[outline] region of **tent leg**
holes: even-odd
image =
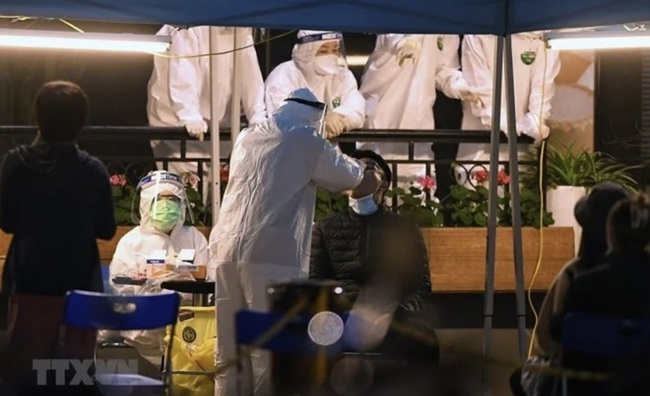
[[[518,152],[515,109],[515,100],[512,47],[512,40],[510,35],[505,38],[506,98],[507,106],[509,151],[511,200],[513,232],[514,262],[514,266],[516,289],[516,311],[518,326],[518,336],[520,357],[522,361],[526,358],[527,348],[526,314],[523,265],[523,258],[521,225],[520,198]]]
[[[497,188],[490,188],[489,193],[488,225],[487,236],[485,282],[483,352],[484,357],[489,357],[491,350],[492,325],[494,306],[494,284],[496,249],[496,235],[498,203]],[[497,44],[495,50],[495,65],[493,77],[493,97],[491,139],[489,183],[490,186],[497,186],[499,173],[492,171],[498,169],[500,134],[500,127],[503,66],[503,37],[497,37]],[[481,385],[484,393],[486,384],[485,371],[485,366],[483,372],[483,380]]]
[[[244,29],[238,28],[234,28],[233,44],[233,48],[235,51],[233,52],[232,79],[231,108],[231,144],[233,148],[241,127],[241,86],[240,81],[241,79],[239,67],[241,63],[241,51],[237,50],[238,48],[242,48],[243,46]]]
[[[212,214],[212,226],[216,225],[220,206],[220,179],[219,175],[220,157],[220,140],[218,112],[216,99],[220,93],[218,92],[217,85],[215,80],[218,75],[218,64],[215,60],[213,55],[209,57],[210,67],[210,98],[211,102],[210,131],[210,139],[212,148],[211,157],[211,188],[212,200],[211,204]],[[216,28],[210,26],[210,46],[210,53],[216,53],[219,51],[217,37],[218,33]]]

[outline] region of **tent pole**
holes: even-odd
[[[523,260],[520,201],[519,175],[518,152],[515,109],[515,100],[513,62],[512,39],[510,34],[505,39],[506,93],[508,125],[509,161],[510,165],[510,188],[511,194],[513,245],[514,249],[514,266],[516,289],[516,312],[518,324],[518,336],[520,357],[522,361],[526,358],[527,345],[525,293],[524,286]]]
[[[485,281],[484,314],[483,355],[488,358],[491,353],[491,339],[494,304],[494,284],[496,249],[496,235],[498,203],[497,188],[489,188],[489,195],[488,223],[487,236]],[[503,72],[503,56],[504,38],[497,35],[496,40],[493,77],[492,113],[490,163],[489,186],[498,186],[498,172],[491,171],[498,169],[499,153],[501,108]],[[481,389],[485,388],[486,381],[484,377]],[[482,374],[485,378],[485,367]]]
[[[233,51],[232,78],[231,109],[231,147],[233,148],[241,127],[241,96],[240,87],[241,89],[239,66],[241,63],[241,51],[236,49],[243,47],[242,40],[244,36],[242,28],[234,28],[233,46],[234,52]]]
[[[218,62],[215,61],[215,56],[209,56],[210,78],[210,99],[211,103],[210,118],[210,137],[212,149],[211,154],[211,194],[212,226],[216,225],[220,206],[220,176],[219,172],[220,160],[220,141],[218,112],[216,99],[219,95],[216,79],[218,75]],[[219,51],[217,38],[218,32],[216,27],[210,27],[209,42],[210,53],[216,53]]]

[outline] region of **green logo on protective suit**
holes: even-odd
[[[182,329],[182,337],[185,342],[191,343],[195,341],[197,336],[196,332],[192,327],[188,326]]]
[[[526,65],[530,65],[535,62],[536,57],[536,53],[532,51],[528,51],[521,54],[521,58],[522,62]]]
[[[335,108],[339,107],[341,103],[340,97],[337,97],[333,99],[331,103],[332,103],[332,107]]]
[[[438,36],[437,39],[437,46],[440,51],[442,51],[444,48],[444,40],[443,36]]]

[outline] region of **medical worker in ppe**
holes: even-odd
[[[185,127],[189,135],[201,141],[208,128],[208,123],[211,117],[210,86],[210,56],[186,58],[181,57],[210,54],[210,27],[202,26],[179,29],[165,24],[157,34],[171,36],[170,58],[158,56],[154,57],[154,69],[148,85],[148,97],[147,112],[150,125],[158,127],[170,126],[177,127]],[[250,124],[256,124],[267,118],[264,103],[264,84],[256,53],[253,45],[252,28],[217,27],[216,40],[218,53],[233,51],[235,28],[245,39],[245,45],[250,47],[242,49],[242,54],[237,75],[241,89],[242,108]],[[212,61],[217,63],[218,76],[212,82],[218,86],[217,90],[220,94],[215,99],[218,120],[223,127],[229,127],[229,108],[232,90],[233,66],[233,52],[213,56]],[[156,157],[169,158],[180,158],[180,142],[169,141],[152,141],[152,147]],[[207,142],[187,141],[186,152],[188,157],[211,158],[211,144]],[[197,173],[197,164],[190,162],[170,162],[167,170],[180,175],[189,172]],[[225,157],[231,150],[230,144],[222,143],[221,152]],[[203,182],[204,201],[206,200],[209,183]],[[208,181],[208,168],[204,167],[203,181]]]
[[[460,42],[459,36],[451,35],[419,35],[387,34],[377,36],[376,46],[367,63],[360,90],[366,100],[366,128],[375,129],[392,129],[431,130],[435,128],[433,109],[436,98],[436,89],[441,90],[447,97],[469,101],[478,99],[475,87],[470,87],[461,74],[458,53]],[[387,159],[408,159],[408,145],[404,143],[358,143],[358,148],[376,151]],[[403,184],[425,175],[424,165],[412,164],[398,166],[398,180]],[[434,160],[431,143],[415,143],[414,158],[418,160]]]
[[[267,114],[271,115],[280,107],[291,92],[299,88],[309,88],[320,102],[324,102],[328,107],[325,138],[329,139],[334,138],[346,131],[361,128],[364,122],[365,114],[365,101],[359,91],[355,77],[349,69],[341,64],[345,64],[341,52],[342,34],[337,32],[307,31],[298,31],[298,42],[294,47],[292,53],[292,59],[277,66],[267,78],[265,85],[265,98]]]
[[[239,309],[267,310],[267,287],[270,283],[308,276],[310,245],[317,186],[333,191],[355,190],[355,198],[370,198],[381,184],[381,179],[375,168],[365,169],[365,164],[344,155],[340,149],[321,137],[326,107],[307,89],[303,88],[288,94],[284,104],[275,111],[268,121],[243,130],[236,143],[231,157],[229,182],[223,199],[218,222],[210,236],[211,259],[216,260],[216,307],[218,320],[217,327],[217,365],[221,366],[236,356],[234,316]],[[262,351],[256,349],[251,356],[250,362],[244,362],[244,371],[249,373],[242,378],[243,395],[270,395],[269,378],[270,360]],[[236,372],[234,366],[216,377],[216,395],[236,395]]]
[[[156,250],[165,250],[169,261],[183,249],[195,249],[194,265],[209,265],[209,254],[207,240],[196,227],[184,224],[193,222],[192,214],[181,178],[174,174],[164,171],[154,171],[140,181],[137,188],[138,192],[133,206],[137,213],[132,213],[134,222],[139,224],[120,239],[109,268],[112,289],[118,294],[138,293],[138,286],[118,285],[111,281],[117,276],[136,278],[145,276],[147,258]],[[142,356],[154,364],[160,365],[161,349],[160,338],[155,331],[129,331],[123,333],[126,342],[137,349]],[[208,276],[213,276],[215,269],[208,269]]]
[[[545,122],[550,115],[551,103],[555,89],[554,81],[560,70],[559,52],[546,49],[541,32],[512,34],[512,41],[516,126],[517,135],[527,135],[539,142],[548,137],[550,131]],[[493,72],[495,65],[495,57],[496,37],[488,35],[467,35],[463,38],[461,59],[464,77],[471,86],[481,93],[480,100],[463,104],[462,130],[489,130],[492,124],[493,82]],[[489,161],[490,153],[490,144],[463,143],[459,145],[457,161]],[[484,167],[468,164],[463,167],[459,166],[456,170],[458,184],[473,185],[474,173]],[[502,90],[500,130],[507,135],[506,88],[504,75]],[[508,160],[508,145],[500,144],[500,160]],[[521,145],[520,154],[528,150],[528,146]]]

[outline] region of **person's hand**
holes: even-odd
[[[347,124],[345,117],[335,112],[331,112],[326,115],[325,125],[326,139],[331,139],[337,137],[345,131]]]
[[[376,193],[383,184],[381,176],[377,170],[373,168],[365,168],[364,176],[361,182],[355,189],[350,192],[350,197],[355,198],[359,198],[367,196]]]
[[[461,100],[468,102],[476,102],[480,104],[481,104],[480,97],[480,95],[478,91],[468,86],[464,86],[459,89],[458,92],[459,95]]]
[[[209,129],[207,123],[203,120],[199,121],[190,121],[186,122],[184,126],[186,129],[189,135],[203,142],[205,132]]]
[[[406,60],[411,60],[415,64],[417,63],[419,56],[420,49],[420,45],[418,41],[410,37],[406,37],[399,42],[397,46],[397,60],[400,67],[401,67],[405,64]]]

